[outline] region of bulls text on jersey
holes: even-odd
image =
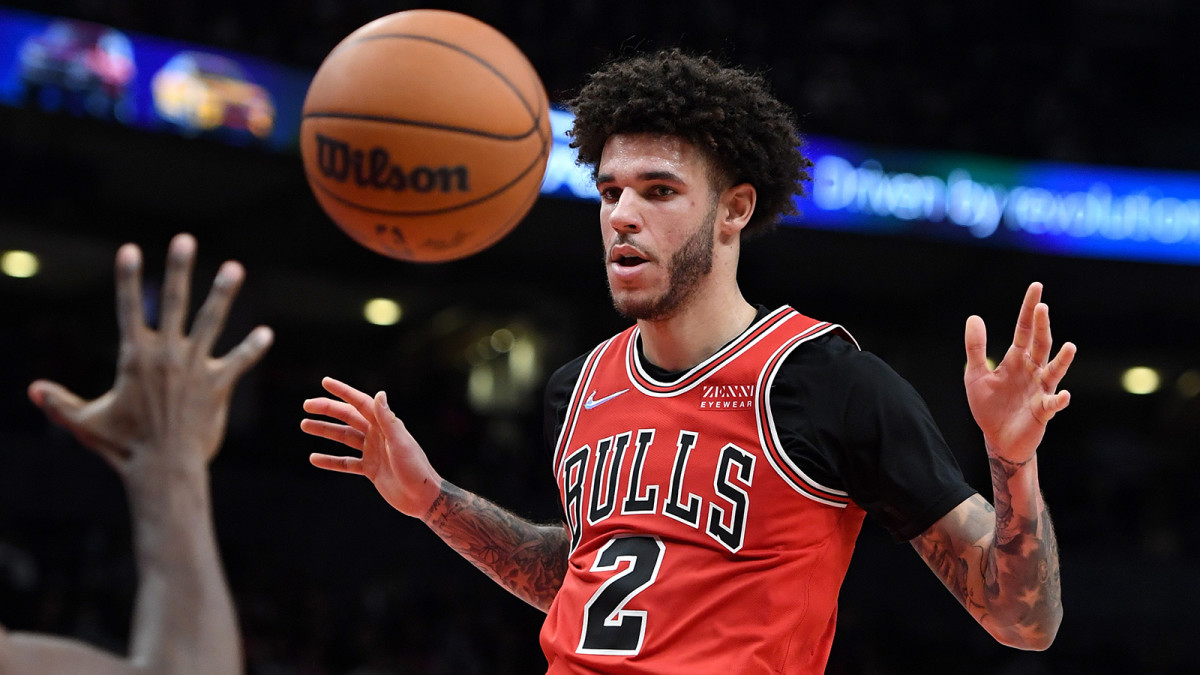
[[[742,549],[746,521],[750,507],[749,489],[753,482],[756,455],[731,443],[719,449],[719,457],[714,476],[689,476],[687,472],[688,459],[704,440],[697,432],[682,430],[676,438],[670,484],[666,486],[642,482],[642,468],[655,440],[656,429],[642,429],[622,433],[599,441],[593,447],[585,445],[567,456],[560,474],[561,486],[572,550],[580,543],[585,518],[588,525],[597,525],[617,512],[624,516],[668,517],[704,532],[731,552]],[[688,489],[690,480],[711,480],[717,499],[706,504],[704,499]]]

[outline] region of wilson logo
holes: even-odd
[[[342,183],[350,182],[360,187],[397,192],[412,191],[418,193],[442,192],[470,192],[469,170],[465,165],[433,167],[420,165],[407,168],[393,162],[387,149],[376,146],[366,150],[353,147],[346,141],[316,133],[318,169],[324,177]]]
[[[703,410],[744,410],[754,408],[755,385],[745,385],[709,385],[702,388],[699,408]]]

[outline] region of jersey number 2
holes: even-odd
[[[624,563],[625,567],[602,584],[585,606],[579,654],[630,655],[640,652],[645,635],[647,615],[646,611],[625,609],[630,600],[656,580],[665,547],[657,537],[641,536],[627,536],[610,539],[598,553],[591,571],[615,571]]]

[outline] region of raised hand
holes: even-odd
[[[232,389],[242,374],[262,357],[274,338],[270,328],[259,326],[223,358],[213,358],[210,353],[227,319],[232,302],[246,275],[241,264],[230,260],[220,267],[209,295],[196,316],[190,335],[184,333],[190,293],[190,281],[197,245],[192,235],[182,234],[171,239],[163,288],[160,327],[156,330],[145,324],[141,286],[142,258],[140,249],[132,243],[119,248],[116,258],[116,288],[120,346],[114,387],[100,397],[88,402],[56,382],[37,380],[29,386],[30,399],[57,423],[68,429],[84,444],[105,458],[126,479],[136,462],[151,455],[205,466],[215,455],[223,438]]]
[[[323,397],[305,400],[303,407],[305,412],[338,419],[342,424],[313,419],[301,420],[301,429],[308,434],[337,441],[361,453],[361,457],[343,456],[313,453],[309,461],[318,468],[366,476],[388,503],[404,514],[424,519],[442,489],[442,480],[430,464],[423,450],[388,406],[385,392],[379,392],[374,398],[336,379],[327,377],[322,380],[323,387],[341,401]]]
[[[220,561],[211,514],[208,467],[223,439],[233,388],[242,374],[262,357],[274,338],[269,328],[259,326],[223,358],[210,356],[245,274],[240,263],[225,262],[188,335],[184,332],[197,242],[184,233],[170,242],[162,299],[162,314],[158,330],[145,325],[141,286],[142,256],[135,244],[122,245],[116,256],[117,308],[120,342],[115,383],[108,392],[89,402],[54,382],[39,380],[29,386],[29,397],[49,416],[115,467],[128,490],[139,582],[131,623],[130,652],[122,657],[75,639],[28,633],[0,634],[0,674],[18,675],[47,673],[101,675],[237,675],[245,670],[236,615]]]
[[[1033,457],[1043,437],[1048,421],[1070,403],[1070,392],[1057,390],[1076,353],[1076,346],[1069,342],[1063,344],[1057,355],[1050,361],[1052,345],[1048,306],[1041,302],[1042,284],[1034,282],[1027,290],[1018,318],[1012,344],[995,370],[988,367],[986,359],[986,327],[979,316],[968,317],[965,332],[967,366],[964,379],[970,409],[985,438],[989,454],[1013,465],[1023,465]]]

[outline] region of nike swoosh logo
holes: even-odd
[[[598,400],[594,399],[595,391],[591,392],[584,404],[584,408],[589,410],[598,406],[629,391],[628,388],[616,392],[599,399]]]

